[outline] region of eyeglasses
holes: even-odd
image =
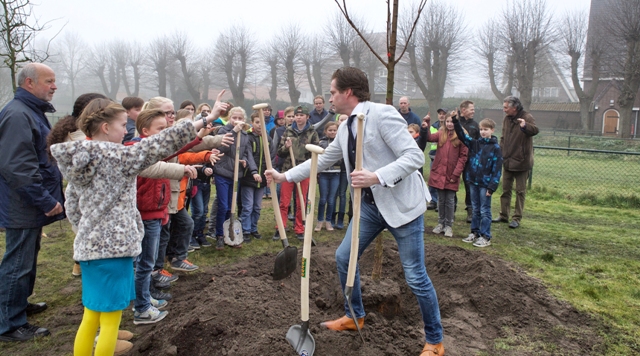
[[[176,112],[174,111],[164,111],[165,116],[175,116]]]

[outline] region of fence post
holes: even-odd
[[[568,148],[571,148],[571,136],[568,136]],[[570,150],[567,150],[567,156],[571,155],[570,154]]]

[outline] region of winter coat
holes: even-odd
[[[212,153],[208,150],[204,151],[196,152],[186,152],[178,156],[178,162],[183,165],[199,165],[204,164],[209,161],[211,154]],[[182,210],[185,206],[186,198],[189,182],[189,177],[182,177],[180,181],[178,201],[177,202],[177,209],[178,211]]]
[[[234,144],[229,147],[220,147],[219,150],[224,154],[214,167],[214,174],[233,180],[234,174],[236,150],[236,146],[239,144],[240,148],[240,160],[245,160],[247,163],[247,167],[252,174],[257,173],[257,167],[252,154],[249,142],[248,132],[242,131],[239,143],[238,142],[237,132],[233,131],[233,127],[230,123],[220,128],[218,132],[220,134],[224,134],[228,132],[232,132],[234,139]],[[239,170],[243,169],[242,165],[240,165]]]
[[[171,196],[170,179],[180,179],[184,174],[184,167],[181,165],[159,161],[139,174],[136,181],[136,197],[137,207],[142,220],[147,220],[162,219],[162,225],[167,223],[169,218],[168,207]],[[138,137],[125,143],[126,147],[140,142],[143,137]]]
[[[467,147],[460,142],[457,147],[454,147],[451,141],[452,132],[449,132],[449,137],[442,146],[438,147],[436,153],[429,176],[428,185],[437,189],[443,189],[457,191],[459,186],[460,176],[463,172],[467,158],[468,151]],[[441,134],[447,134],[446,129],[432,134],[427,130],[427,140],[430,142],[438,142]]]
[[[460,123],[462,127],[466,130],[469,136],[474,139],[479,139],[480,137],[479,128],[478,124],[473,118],[469,119],[464,118],[466,117],[461,117],[460,119]]]
[[[85,261],[109,258],[132,257],[139,255],[141,251],[141,242],[144,235],[144,227],[136,205],[136,176],[149,166],[181,148],[195,137],[196,133],[191,121],[183,121],[134,145],[126,146],[109,142],[88,140],[51,145],[51,152],[57,161],[63,175],[68,181],[65,206],[69,220],[78,229],[74,243],[74,261]]]
[[[534,162],[533,153],[533,136],[537,135],[539,131],[531,114],[521,109],[514,117],[505,116],[503,123],[502,134],[500,141],[500,145],[503,157],[503,167],[505,170],[518,172],[531,170]],[[521,118],[526,121],[526,126],[522,129],[516,119]]]
[[[62,176],[57,166],[48,157],[46,140],[51,128],[50,124],[45,115],[46,112],[56,112],[49,102],[39,99],[29,92],[22,88],[18,88],[12,101],[8,103],[0,113],[0,226],[7,228],[25,229],[38,228],[66,218],[64,213],[49,217],[44,214],[55,208],[58,202],[64,206],[64,201],[62,185]]]
[[[318,145],[319,141],[318,135],[313,126],[308,122],[302,130],[298,130],[296,124],[294,123],[286,129],[282,136],[278,147],[277,154],[283,161],[281,171],[285,172],[293,167],[289,150],[285,145],[287,138],[291,138],[294,155],[297,165],[311,158],[311,153],[305,149],[305,144],[311,144]]]
[[[325,173],[340,173],[342,167],[344,167],[344,163],[342,159],[336,162],[328,168],[326,170],[319,172],[320,174]],[[335,138],[334,139],[330,139],[326,137],[320,140],[318,145],[324,149],[325,149],[333,142]]]
[[[406,113],[402,113],[398,108],[398,111],[402,117],[406,120],[407,124],[407,125],[412,124],[416,124],[420,126],[421,124],[421,119],[416,114],[411,111],[411,108],[408,109],[410,110]]]
[[[467,167],[464,174],[466,182],[481,187],[486,188],[492,192],[496,191],[500,181],[502,165],[502,153],[496,137],[475,139],[464,132],[458,120],[453,119],[454,128],[458,136],[469,149]]]
[[[257,173],[262,177],[262,182],[256,182],[253,177],[253,174],[247,165],[242,172],[242,176],[239,182],[241,186],[247,186],[257,188],[261,188],[267,186],[266,176],[263,174],[266,170],[266,164],[262,138],[262,135],[256,135],[253,131],[247,135],[248,137],[250,150],[257,168]],[[271,138],[267,136],[269,147],[272,143]],[[270,151],[271,156],[275,155],[275,151],[271,150]],[[272,157],[268,157],[267,159],[272,159]]]

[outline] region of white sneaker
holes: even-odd
[[[168,304],[169,303],[165,300],[158,300],[151,297],[150,300],[151,305],[156,308],[159,309],[164,309]]]
[[[442,233],[442,232],[444,228],[445,227],[441,224],[439,224],[431,231],[435,234],[438,234]]]
[[[450,226],[446,226],[444,229],[444,236],[447,237],[453,237],[453,235],[452,228]]]
[[[150,305],[149,309],[142,313],[136,312],[134,314],[134,325],[143,324],[152,324],[160,321],[168,315],[168,311],[161,311],[154,307]]]
[[[463,242],[470,243],[474,243],[476,241],[477,237],[474,233],[470,233],[467,238],[462,239]]]
[[[491,244],[490,240],[489,240],[484,237],[479,237],[473,244],[473,246],[483,248],[481,247],[486,247],[491,245]]]

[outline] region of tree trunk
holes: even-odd
[[[158,74],[158,90],[159,96],[163,97],[167,97],[167,75],[166,66],[161,65],[156,67],[156,70]]]
[[[132,96],[137,97],[139,96],[140,80],[140,76],[141,76],[140,72],[139,67],[137,64],[133,64],[135,65],[132,65],[133,70],[134,82],[134,89],[132,93]]]
[[[581,129],[584,130],[591,130],[590,126],[590,118],[591,114],[589,110],[591,103],[590,101],[580,99],[580,109]]]
[[[314,97],[317,95],[318,95],[317,92],[312,76],[311,69],[311,64],[308,62],[305,63],[305,70],[310,89]]]

